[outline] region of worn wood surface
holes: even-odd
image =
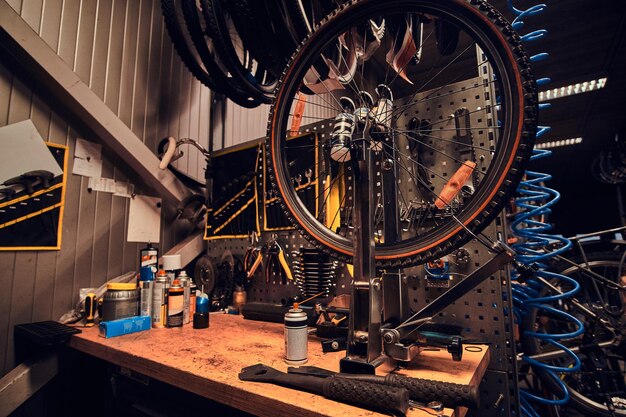
[[[145,332],[109,339],[99,337],[95,328],[83,329],[83,333],[73,336],[69,343],[71,347],[222,403],[261,416],[377,416],[381,414],[327,400],[320,396],[267,384],[239,381],[238,374],[242,368],[254,364],[263,363],[286,373],[287,367],[283,360],[284,349],[283,326],[279,324],[250,321],[239,316],[211,315],[209,329],[196,330],[190,325],[173,329],[154,329]],[[454,363],[451,359],[443,360],[443,352],[432,351],[424,352],[415,364],[422,368],[409,371],[412,376],[459,383],[469,383],[488,360],[487,348],[479,353],[465,352],[463,362]],[[309,360],[307,364],[337,371],[340,358],[344,356],[344,352],[322,354],[319,338],[309,337]],[[423,412],[411,410],[407,416],[416,417],[429,416]],[[447,409],[445,415],[450,416],[454,415],[452,410]]]

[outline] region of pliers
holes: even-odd
[[[262,256],[266,249],[266,245],[262,246],[258,244],[258,239],[256,235],[256,232],[252,232],[250,239],[251,243],[246,252],[243,259],[244,269],[246,271],[246,275],[248,279],[252,278],[258,268],[262,263]]]
[[[267,255],[267,265],[265,269],[265,277],[266,283],[269,283],[273,271],[276,275],[280,275],[282,284],[286,284],[287,279],[293,280],[293,276],[288,263],[287,262],[282,247],[275,241],[268,246]]]

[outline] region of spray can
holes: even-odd
[[[141,266],[139,284],[140,295],[139,316],[152,316],[152,308],[154,284],[154,273],[151,265]]]
[[[184,290],[178,279],[175,279],[168,290],[167,317],[167,327],[181,327],[183,324],[184,296]]]
[[[197,285],[192,281],[191,280],[190,287],[190,293],[189,314],[192,319],[196,310],[197,289]]]
[[[158,328],[166,326],[166,311],[168,299],[167,300],[168,292],[168,277],[165,271],[159,270],[154,283],[152,307],[152,326]]]
[[[285,362],[290,365],[301,365],[307,362],[308,358],[308,342],[307,319],[307,314],[301,309],[297,303],[294,303],[293,308],[288,311],[284,317],[285,356]]]
[[[149,266],[152,270],[153,274],[156,274],[158,271],[158,249],[152,246],[150,242],[146,247],[140,250],[140,268],[145,266]]]
[[[191,281],[190,277],[187,275],[185,270],[183,270],[178,274],[178,279],[180,284],[183,289],[183,298],[184,302],[183,307],[183,324],[187,324],[191,322],[190,309],[190,294],[191,286],[190,288]]]
[[[174,280],[176,276],[176,272],[181,269],[181,258],[179,253],[175,255],[164,255],[161,257],[162,265],[163,270],[165,270],[170,280],[170,282]]]

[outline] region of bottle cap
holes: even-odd
[[[138,278],[142,281],[153,281],[154,279],[154,274],[151,266],[142,266],[140,270],[140,278]]]
[[[177,270],[181,269],[181,258],[180,254],[176,254],[178,255],[163,255],[161,258],[163,268],[167,271]]]
[[[178,275],[178,277],[188,277],[188,276],[185,270],[181,270]]]
[[[172,283],[172,286],[180,286],[180,281],[178,279],[174,279]]]

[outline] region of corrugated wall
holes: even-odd
[[[210,92],[194,80],[173,51],[161,17],[159,0],[9,0],[10,4],[46,42],[132,130],[150,149],[155,150],[159,140],[169,135],[198,138],[206,147],[209,134]],[[78,288],[99,286],[108,279],[136,268],[139,245],[125,242],[129,200],[106,193],[87,192],[87,178],[69,175],[61,251],[0,252],[0,371],[4,374],[14,366],[12,327],[17,323],[56,319],[76,303]],[[70,146],[70,169],[76,137],[97,141],[90,132],[80,130],[79,123],[58,113],[55,104],[47,102],[21,80],[0,61],[0,126],[31,118],[44,139]],[[117,164],[118,159],[105,148],[103,176],[121,181],[132,180],[133,172],[129,167]],[[183,230],[170,219],[164,219],[160,248],[166,250],[182,237]],[[196,153],[186,151],[186,157],[178,162],[179,166],[202,178],[202,161]]]

